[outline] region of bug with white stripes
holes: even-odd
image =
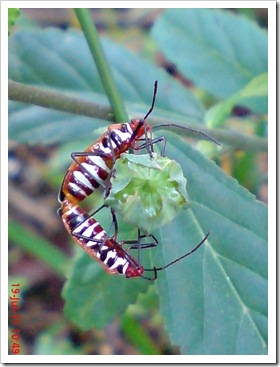
[[[142,119],[133,119],[129,122],[110,125],[104,134],[83,152],[73,152],[71,156],[73,162],[66,173],[63,180],[58,197],[61,206],[58,212],[61,217],[65,227],[70,234],[79,245],[94,258],[110,273],[122,273],[128,277],[143,276],[144,271],[154,271],[156,276],[156,271],[164,269],[180,259],[189,255],[192,251],[169,264],[161,268],[145,269],[122,248],[125,243],[133,245],[129,248],[139,249],[156,246],[157,241],[153,235],[141,235],[138,230],[138,240],[122,242],[116,242],[117,229],[113,237],[109,237],[97,221],[80,207],[79,203],[92,194],[96,189],[101,188],[108,194],[110,189],[110,179],[115,161],[119,158],[121,154],[131,149],[136,150],[146,148],[152,159],[153,144],[163,141],[165,146],[165,137],[153,139],[151,133],[152,127],[146,120],[153,110],[157,91],[157,82],[155,82],[152,103],[150,109]],[[153,127],[173,126],[199,134],[219,145],[217,141],[201,131],[170,123],[171,124],[161,124]],[[153,242],[146,244],[141,244],[141,239],[151,237]],[[111,209],[113,223],[117,228],[117,221],[113,210]],[[198,247],[207,239],[208,234]],[[145,143],[138,144],[142,139]]]
[[[119,158],[121,154],[126,152],[130,149],[139,150],[137,149],[146,148],[152,158],[153,144],[164,141],[163,149],[167,140],[163,137],[152,139],[152,128],[147,119],[153,110],[155,102],[157,90],[157,80],[154,85],[154,92],[151,106],[149,110],[142,119],[133,119],[129,122],[110,125],[105,133],[84,151],[71,153],[71,157],[74,161],[67,172],[62,183],[58,199],[61,204],[66,198],[73,203],[77,203],[83,200],[90,195],[99,187],[109,190],[109,180],[115,160]],[[199,134],[218,145],[221,144],[214,139],[202,131],[170,123],[167,124],[160,124],[153,127],[153,128],[168,127],[175,127]],[[145,142],[137,146],[137,143],[144,139]]]
[[[140,277],[150,280],[155,280],[157,277],[157,272],[165,269],[171,265],[195,252],[206,240],[209,234],[209,232],[198,245],[186,254],[176,259],[163,267],[155,267],[151,269],[146,269],[137,261],[124,249],[124,245],[130,245],[128,249],[135,249],[139,250],[145,248],[153,247],[157,245],[157,239],[152,235],[140,235],[140,231],[138,231],[138,239],[136,240],[117,242],[117,230],[115,227],[115,234],[111,237],[109,237],[98,221],[88,214],[78,205],[74,205],[66,199],[63,202],[59,211],[62,219],[67,230],[75,240],[78,245],[93,258],[102,265],[102,266],[109,274],[119,274],[123,275],[127,278]],[[141,243],[142,239],[151,237],[152,242],[148,243]],[[142,274],[153,271],[155,275],[151,278]]]
[[[108,179],[111,173],[115,160],[119,158],[121,154],[134,147],[134,143],[144,134],[144,123],[141,123],[142,120],[131,120],[131,123],[114,124],[109,126],[107,130],[96,142],[91,145],[83,152],[74,152],[70,155],[74,161],[68,170],[64,178],[59,195],[59,201],[63,202],[66,198],[73,203],[78,203],[93,193],[93,191],[100,187],[104,189],[108,186]]]
[[[144,271],[143,267],[136,262],[122,247],[122,243],[118,243],[115,238],[115,236],[109,237],[98,221],[88,214],[78,205],[76,205],[65,199],[62,203],[60,210],[60,215],[67,230],[71,235],[79,246],[98,262],[99,262],[108,273],[113,274],[122,274],[129,278],[131,277],[142,276]]]

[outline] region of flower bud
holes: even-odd
[[[183,174],[181,166],[175,161],[154,153],[152,159],[149,154],[141,155],[128,154],[124,153],[116,162],[114,175],[111,179],[112,186],[109,195],[105,200],[105,204],[113,208],[122,216],[125,221],[139,227],[144,233],[149,233],[155,229],[171,221],[182,209],[190,206],[187,196],[186,185],[186,179]]]

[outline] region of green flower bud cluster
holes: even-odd
[[[109,195],[105,200],[105,204],[113,208],[122,216],[125,221],[138,227],[147,234],[153,230],[171,221],[182,209],[190,206],[187,195],[186,186],[186,179],[183,174],[181,166],[175,161],[154,153],[152,159],[149,154],[141,155],[128,154],[124,153],[116,162],[114,175],[111,179],[112,186]]]

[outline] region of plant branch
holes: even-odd
[[[99,39],[99,36],[88,9],[74,9],[75,12],[85,36],[90,50],[94,60],[104,87],[106,93],[108,97],[109,101],[114,113],[115,121],[120,122],[128,120],[128,118],[124,104],[118,90],[112,74],[111,69],[107,60]]]
[[[108,121],[113,121],[112,114],[112,109],[101,105],[73,97],[60,93],[48,90],[47,89],[24,84],[9,80],[8,85],[8,98],[14,101],[32,104],[39,106],[57,110],[91,117],[99,118]]]
[[[18,102],[29,103],[40,106],[90,117],[101,119],[107,122],[113,122],[112,114],[112,110],[109,108],[95,103],[89,102],[55,92],[33,86],[30,86],[10,80],[9,83],[9,91],[8,95],[10,99]],[[199,126],[199,129],[205,133],[212,136],[222,143],[230,145],[239,150],[252,151],[267,151],[268,140],[264,138],[260,138],[240,133],[234,130],[226,129],[210,129],[203,126]],[[157,118],[150,117],[149,121],[151,125],[162,124],[167,124],[171,122],[170,120],[157,117]],[[198,135],[187,133],[180,129],[180,135],[191,136],[196,139],[200,139],[202,138]],[[191,124],[183,125],[192,129],[197,129],[199,125]],[[178,128],[174,127],[162,128],[167,129],[178,133]],[[138,111],[130,111],[131,116],[138,116]],[[172,123],[182,125],[182,122],[173,120]]]

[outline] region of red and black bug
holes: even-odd
[[[151,106],[149,110],[142,119],[133,119],[128,123],[123,123],[110,125],[104,134],[83,152],[72,152],[71,157],[74,161],[67,171],[62,184],[59,195],[59,201],[62,202],[66,198],[73,203],[77,203],[83,200],[90,195],[98,188],[108,189],[109,183],[108,183],[115,160],[119,158],[122,153],[126,152],[130,149],[139,149],[146,148],[152,157],[153,144],[163,141],[165,146],[165,138],[163,137],[152,139],[152,126],[146,120],[153,110],[155,102],[157,90],[157,80],[154,85],[154,92]],[[197,133],[219,145],[220,145],[216,140],[201,131],[170,123],[168,124],[162,124],[154,126],[153,128],[157,128],[169,126],[174,126],[188,131]],[[138,142],[143,140],[143,137],[145,142],[137,146]]]
[[[206,240],[209,234],[209,232],[196,247],[186,254],[162,267],[155,267],[151,269],[146,269],[137,261],[124,249],[124,245],[129,245],[129,249],[141,249],[153,247],[157,245],[157,239],[152,235],[141,235],[138,229],[138,239],[118,242],[117,239],[117,223],[115,222],[115,234],[110,238],[97,220],[88,214],[78,205],[74,205],[66,199],[63,201],[60,213],[62,219],[67,230],[75,240],[79,246],[93,258],[102,265],[105,270],[111,274],[120,274],[124,275],[128,278],[135,277],[141,277],[146,279],[153,280],[157,278],[157,272],[165,269],[180,260],[190,255],[200,247]],[[154,277],[150,278],[143,275],[145,271],[150,272],[154,272]],[[142,239],[151,238],[151,242],[147,243],[142,243]]]
[[[97,221],[80,207],[78,205],[74,205],[66,199],[62,203],[60,213],[64,224],[67,230],[75,240],[81,248],[102,265],[107,272],[113,274],[119,273],[129,277],[141,276],[144,271],[143,267],[138,264],[121,246],[114,237],[109,238],[105,231]]]
[[[124,242],[116,242],[117,228],[113,237],[109,237],[97,221],[83,210],[78,204],[100,187],[108,194],[110,187],[109,181],[115,161],[123,153],[131,149],[137,150],[146,148],[152,159],[153,144],[163,141],[165,148],[166,139],[162,137],[152,139],[151,126],[146,120],[153,110],[157,91],[157,82],[155,82],[152,103],[150,108],[143,119],[132,119],[129,123],[111,124],[103,135],[83,152],[74,152],[70,155],[74,161],[68,170],[62,183],[58,198],[61,205],[59,213],[67,230],[77,243],[103,266],[107,272],[114,274],[119,272],[127,277],[143,276],[144,271],[154,271],[156,276],[156,272],[164,269],[192,253],[201,246],[208,236],[208,233],[201,242],[193,250],[161,268],[145,269],[123,248],[123,244],[131,244],[130,249],[141,249],[156,246],[157,242],[154,236],[138,233],[138,239]],[[173,126],[197,133],[220,145],[217,141],[201,131],[170,123],[171,124],[161,124],[153,127]],[[142,244],[141,240],[148,237],[152,237],[154,242]],[[115,213],[111,210],[112,217],[116,229],[117,225]],[[138,143],[144,139],[144,143]]]
[[[146,133],[152,129],[146,121],[147,116],[152,112],[152,107],[144,118],[139,120],[133,119],[128,123],[123,123],[110,125],[107,130],[96,142],[91,145],[83,152],[74,152],[70,155],[74,161],[67,171],[62,184],[59,195],[59,201],[63,202],[66,198],[73,203],[78,203],[93,193],[93,191],[101,186],[105,190],[108,186],[108,182],[115,160],[119,158],[121,154],[131,149],[139,149],[136,144]]]

